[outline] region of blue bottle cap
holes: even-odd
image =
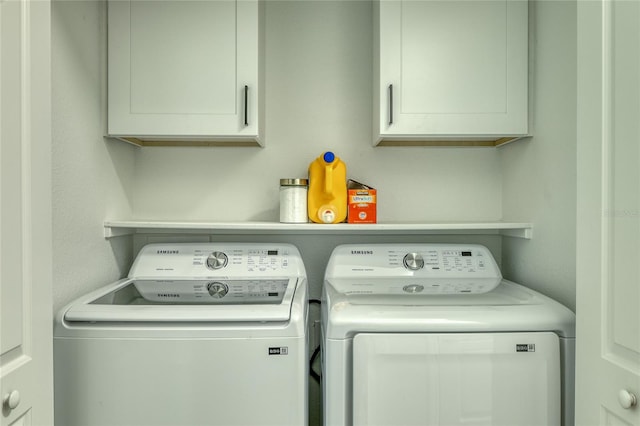
[[[323,157],[324,161],[328,163],[332,163],[335,159],[335,155],[333,152],[329,151],[326,151]]]

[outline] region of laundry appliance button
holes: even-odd
[[[410,270],[418,270],[424,268],[424,261],[423,256],[418,253],[409,253],[404,256],[403,263],[405,267]]]
[[[211,253],[207,259],[206,264],[208,268],[214,270],[222,268],[226,266],[228,262],[228,256],[223,252],[214,251],[216,252]]]

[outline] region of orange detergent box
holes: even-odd
[[[349,179],[347,184],[348,200],[348,223],[377,223],[377,190],[373,188],[353,180]]]

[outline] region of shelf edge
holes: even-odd
[[[312,235],[317,234],[343,234],[347,235],[368,234],[465,234],[498,234],[509,237],[531,239],[533,235],[533,226],[529,223],[489,222],[431,223],[392,223],[370,224],[336,224],[332,225],[306,224],[284,224],[273,222],[220,222],[214,223],[194,222],[104,221],[104,235],[106,239],[140,233],[161,233],[174,234],[178,233],[239,234],[267,234],[271,233]]]

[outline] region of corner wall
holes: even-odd
[[[576,1],[538,1],[530,2],[530,10],[533,39],[533,69],[530,95],[533,99],[533,138],[508,145],[501,149],[503,219],[510,221],[533,222],[534,228],[532,241],[505,237],[502,249],[502,268],[504,277],[535,289],[557,300],[575,311],[576,251],[576,99]]]
[[[106,241],[103,234],[103,221],[109,217],[131,217],[134,156],[133,148],[125,144],[103,139],[106,116],[106,6],[104,1],[66,1],[54,0],[52,4],[52,116],[53,252],[53,286],[54,312],[71,299],[126,275],[132,253],[131,237]]]

